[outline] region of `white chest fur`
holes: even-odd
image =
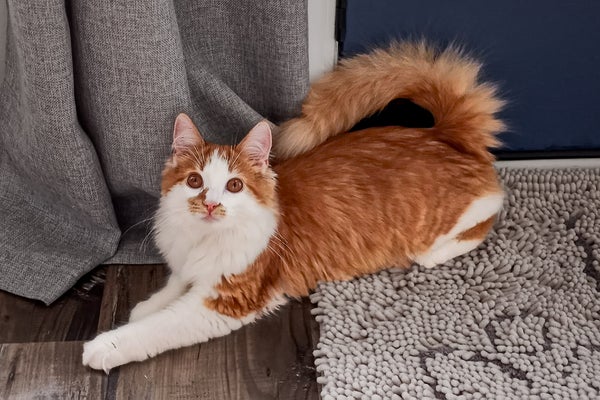
[[[219,221],[212,223],[202,222],[195,216],[187,212],[176,213],[170,210],[168,202],[162,204],[156,219],[156,242],[173,273],[179,275],[182,280],[196,285],[213,287],[223,275],[239,274],[244,271],[267,246],[271,235],[275,232],[277,221],[273,211],[257,204],[251,211],[236,215],[234,221],[223,224]]]

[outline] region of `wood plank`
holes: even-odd
[[[316,324],[310,314],[311,303],[305,299],[292,302],[271,316],[224,337],[203,344],[168,352],[148,361],[127,365],[110,372],[107,399],[119,398],[163,399],[319,399],[312,354],[315,336]],[[166,273],[164,268],[157,266],[121,266],[108,269],[102,309],[99,321],[99,330],[105,330],[110,325],[118,325],[125,321],[130,310],[136,302],[143,299],[164,282]]]
[[[85,340],[92,338],[96,332],[102,294],[104,277],[104,269],[99,269],[86,275],[70,290],[50,306],[46,306],[41,302],[28,299],[0,291],[0,320],[2,324],[0,331],[0,343],[12,343]]]
[[[111,265],[107,267],[105,279],[104,292],[101,305],[101,310],[98,321],[98,331],[101,332],[123,324],[127,322],[131,310],[138,302],[146,299],[155,291],[165,284],[168,274],[168,268],[164,265]]]
[[[106,378],[102,375],[84,368],[81,363],[82,342],[64,342],[24,343],[0,344],[0,398],[10,400],[54,399],[67,400],[97,400],[104,399],[103,382]]]

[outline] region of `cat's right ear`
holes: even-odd
[[[202,138],[200,133],[188,115],[182,113],[177,116],[174,124],[172,148],[174,154],[179,154],[194,146],[198,146],[204,144],[204,140]]]

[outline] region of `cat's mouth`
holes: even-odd
[[[210,222],[214,222],[219,220],[221,218],[219,218],[213,214],[205,214],[202,218],[203,221]]]
[[[206,209],[204,209],[197,207],[190,207],[190,212],[200,218],[205,222],[213,223],[223,219],[225,215],[224,210],[220,209],[214,210],[210,212]]]

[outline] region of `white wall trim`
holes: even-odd
[[[600,167],[600,158],[574,158],[572,159],[550,159],[528,160],[520,160],[498,161],[494,164],[499,168],[535,168],[539,169],[562,168],[595,168]]]
[[[337,43],[335,39],[335,26],[336,0],[308,0],[308,41],[309,63],[309,74],[311,82],[318,78],[324,73],[333,69],[337,61]]]

